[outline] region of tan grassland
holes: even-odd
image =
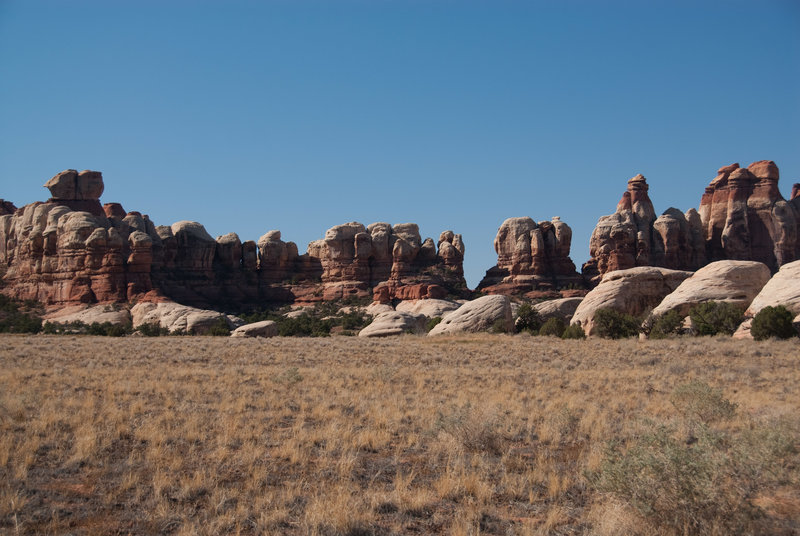
[[[65,336],[1,336],[0,341],[0,528],[1,534],[431,534],[474,535],[597,534],[601,535],[693,533],[667,528],[619,498],[592,485],[591,475],[601,468],[610,440],[623,445],[637,437],[647,420],[676,423],[676,408],[669,398],[677,386],[695,379],[706,383],[737,405],[735,416],[716,425],[734,433],[760,423],[795,423],[800,413],[800,344],[795,341],[735,341],[728,338],[686,338],[651,341],[562,340],[553,338],[486,334],[435,338],[411,336],[369,341],[353,337],[246,339],[212,337],[112,338]],[[800,529],[800,491],[796,450],[771,468],[779,475],[753,490],[750,499],[760,512],[748,532],[795,535]]]

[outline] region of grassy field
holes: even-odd
[[[523,335],[484,335],[432,338],[409,336],[369,341],[352,337],[248,339],[209,337],[118,338],[8,335],[0,339],[0,534],[502,534],[797,534],[800,529],[800,426],[800,345],[795,341],[734,341],[729,338],[687,338],[652,341],[563,340]]]

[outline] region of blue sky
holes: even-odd
[[[149,214],[158,225],[186,219],[202,222],[213,236],[233,231],[246,241],[275,228],[302,250],[331,226],[349,221],[417,222],[424,237],[450,229],[465,236],[467,282],[473,287],[496,261],[492,241],[499,225],[508,217],[529,216],[539,221],[558,215],[573,228],[572,258],[578,266],[587,259],[589,237],[598,218],[613,211],[629,177],[645,174],[656,210],[697,207],[704,187],[721,165],[772,158],[780,168],[783,195],[800,179],[800,3],[796,1],[727,2],[607,2],[417,1],[150,2],[0,1],[0,196],[21,205],[48,197],[41,185],[57,172],[69,168],[102,170],[107,185],[102,200]]]

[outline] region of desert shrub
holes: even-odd
[[[494,321],[490,330],[493,333],[507,333],[508,330],[505,318],[499,318]]]
[[[518,332],[526,331],[532,334],[537,334],[543,323],[539,313],[528,304],[522,304],[517,311],[517,317],[515,321],[515,327]]]
[[[106,322],[100,323],[94,322],[87,327],[86,334],[91,335],[106,336],[119,337],[124,336],[130,333],[131,329],[129,325],[112,324],[111,322]]]
[[[740,534],[763,533],[764,526],[759,525],[763,513],[754,502],[760,491],[780,483],[796,461],[791,456],[796,453],[797,429],[787,422],[761,422],[737,431],[716,430],[709,425],[715,421],[733,416],[735,405],[723,397],[721,393],[700,382],[693,382],[676,389],[672,396],[673,404],[683,416],[695,420],[694,435],[688,438],[680,434],[680,428],[671,424],[643,421],[641,430],[631,437],[627,445],[618,440],[607,444],[603,461],[598,471],[587,474],[588,480],[598,491],[610,493],[631,507],[641,516],[668,534]]]
[[[561,336],[563,340],[564,339],[585,339],[586,337],[583,328],[577,324],[567,326]]]
[[[216,336],[230,336],[230,328],[227,321],[224,317],[220,316],[209,329],[207,332],[207,335]]]
[[[282,317],[278,322],[278,332],[280,336],[312,336],[317,337],[330,335],[330,331],[334,324],[332,320],[328,318],[324,319],[304,313],[304,314],[291,318]]]
[[[671,395],[670,401],[683,418],[690,422],[709,424],[721,420],[731,418],[735,413],[737,405],[724,398],[721,390],[714,389],[703,382],[696,380],[677,387]]]
[[[561,337],[566,329],[566,325],[562,319],[557,317],[551,317],[544,322],[539,330],[539,335],[544,336],[550,336]]]
[[[341,316],[339,320],[339,324],[344,330],[353,331],[357,331],[362,329],[371,323],[372,319],[370,317],[359,311],[351,311],[353,312],[346,313]]]
[[[711,301],[698,304],[692,307],[689,312],[695,334],[703,336],[722,334],[732,335],[744,319],[743,315],[743,311],[741,307],[727,302],[720,302]]]
[[[638,335],[639,329],[639,323],[633,316],[607,308],[597,310],[595,314],[594,319],[597,335],[604,338],[615,339],[629,338]]]
[[[757,313],[753,319],[751,327],[751,334],[755,340],[764,340],[771,337],[783,339],[791,338],[797,334],[793,326],[793,314],[783,306],[777,306],[775,307],[767,306]]]
[[[468,402],[461,406],[451,406],[448,411],[438,411],[432,430],[437,433],[442,432],[451,436],[468,452],[487,452],[495,454],[502,453],[505,439],[501,432],[497,416],[490,412],[475,408]]]
[[[678,313],[678,311],[673,309],[653,320],[648,334],[650,338],[657,339],[662,339],[672,335],[680,333],[681,328],[683,324],[684,317]]]
[[[140,325],[135,329],[143,335],[149,337],[164,336],[169,335],[169,331],[166,327],[161,327],[158,322],[154,322],[150,323],[145,323]]]
[[[428,320],[425,327],[427,333],[428,332],[429,332],[437,325],[442,321],[442,317],[435,317]]]
[[[21,303],[4,295],[0,294],[0,333],[37,333],[42,330],[42,320],[37,311],[39,304],[30,300]]]

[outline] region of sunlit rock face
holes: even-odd
[[[684,213],[671,207],[656,219],[645,178],[639,175],[629,180],[628,186],[614,214],[600,218],[590,240],[590,259],[583,267],[583,274],[592,285],[596,285],[604,273],[638,266],[656,266],[682,270],[696,270],[710,262],[721,260],[749,260],[764,263],[773,273],[782,265],[795,259],[800,255],[798,239],[798,223],[800,219],[800,200],[797,189],[793,189],[792,200],[786,201],[778,190],[779,171],[774,162],[763,160],[741,169],[736,163],[720,168],[702,196],[698,210],[691,209]]]
[[[576,272],[574,264],[570,258],[572,231],[570,227],[557,216],[548,221],[535,222],[531,217],[516,217],[505,220],[498,230],[494,243],[494,247],[498,257],[497,265],[488,270],[477,288],[490,294],[518,295],[537,290],[553,290],[583,286],[583,278]]]
[[[283,241],[279,230],[268,231],[256,241],[243,241],[233,232],[214,239],[200,222],[180,221],[168,226],[156,226],[147,216],[135,211],[126,212],[120,203],[99,204],[104,188],[101,172],[65,170],[45,183],[51,194],[49,201],[32,203],[18,210],[11,202],[0,201],[0,264],[4,269],[4,293],[23,299],[36,299],[48,305],[73,305],[82,303],[173,300],[190,305],[237,309],[262,305],[269,302],[314,301],[352,297],[370,298],[379,285],[390,300],[412,297],[442,297],[466,290],[463,274],[464,245],[460,235],[445,230],[436,244],[431,238],[422,239],[417,224],[348,223],[330,228],[323,239],[310,243],[307,253],[299,254],[296,243]]]

